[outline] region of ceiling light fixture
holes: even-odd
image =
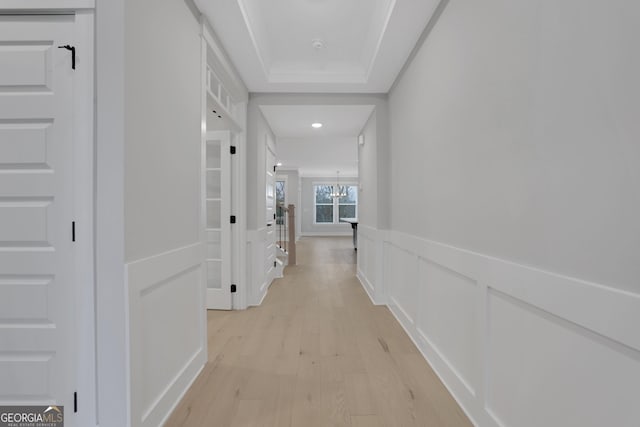
[[[277,168],[278,167],[281,167],[283,165],[282,162],[280,162],[276,163]]]
[[[318,129],[322,127],[323,125],[322,123],[316,122],[317,123],[312,123],[312,125],[311,126],[316,129]]]
[[[312,45],[314,49],[319,50],[320,50],[326,47],[325,41],[320,38],[314,38],[316,39],[312,39]]]
[[[330,197],[335,198],[340,198],[345,197],[347,196],[344,185],[341,187],[339,183],[339,171],[337,171],[336,174],[336,184],[332,189],[332,193],[331,191]]]

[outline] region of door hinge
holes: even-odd
[[[75,70],[76,66],[76,50],[75,46],[68,45],[64,45],[62,46],[58,46],[58,48],[63,49],[65,49],[71,51],[72,57],[72,69]]]
[[[274,221],[276,219],[276,215],[274,212],[273,217]]]
[[[236,155],[236,146],[230,146],[230,154],[234,155],[235,153]]]
[[[74,392],[73,404],[74,408],[74,413],[77,413],[78,411],[77,396],[77,392]]]
[[[230,218],[230,222],[231,224],[235,224],[236,222],[236,217],[235,215],[231,215]]]
[[[273,171],[276,172],[276,167],[274,164],[273,169]]]
[[[231,284],[231,285],[230,289],[231,293],[236,293],[237,291],[237,289],[236,284]]]
[[[72,242],[75,242],[76,240],[75,222],[76,221],[72,221]]]
[[[273,266],[276,267],[277,265],[277,261],[274,261]]]

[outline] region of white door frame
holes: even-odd
[[[76,426],[88,426],[97,425],[96,388],[96,313],[95,300],[94,215],[94,199],[98,195],[94,193],[95,172],[94,159],[95,144],[94,127],[94,40],[95,14],[93,9],[76,11],[75,32],[75,40],[77,53],[74,88],[74,164],[75,187],[74,189],[76,226],[76,283],[77,295],[76,302],[78,321],[77,325],[78,395],[79,408],[77,415]]]
[[[246,234],[247,211],[246,208],[246,131],[232,133],[232,144],[236,146],[236,154],[231,157],[231,188],[232,200],[231,211],[233,215],[236,215],[237,221],[231,230],[231,277],[232,283],[237,284],[237,292],[232,295],[232,309],[238,309],[242,310],[247,308],[247,297],[248,289],[246,277],[246,249],[247,245]],[[242,104],[240,107],[243,112],[246,105]],[[244,120],[245,114],[240,114]]]
[[[232,64],[229,62],[206,19],[202,17],[201,52],[201,102],[202,106],[201,117],[202,138],[207,134],[207,113],[208,109],[207,80],[207,58],[211,55],[216,58],[213,70],[222,80],[223,85],[236,101],[235,108],[235,121],[238,129],[232,129],[232,144],[237,147],[236,154],[231,157],[231,214],[236,215],[236,224],[231,227],[231,283],[236,284],[237,292],[232,295],[232,309],[246,309],[248,305],[248,280],[246,255],[247,245],[247,208],[246,193],[247,183],[246,178],[247,146],[246,142],[247,134],[246,125],[247,113],[248,93]],[[206,285],[201,292],[206,302]]]

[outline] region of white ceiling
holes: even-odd
[[[440,0],[194,0],[210,24],[250,92],[387,93],[436,8]],[[278,158],[286,169],[298,169],[303,176],[334,176],[337,169],[344,175],[357,176],[357,137],[373,109],[371,105],[262,105],[261,110],[278,138]],[[314,121],[325,125],[317,130],[310,127]],[[321,40],[322,48],[313,47],[314,40]]]
[[[373,110],[374,105],[262,105],[260,108],[276,136],[280,138],[313,138],[317,139],[331,137],[357,137]],[[312,128],[311,123],[319,122],[323,124],[322,128],[316,129]]]
[[[357,152],[357,137],[329,137],[327,138],[283,138],[278,140],[278,151],[277,160],[283,164],[280,169],[289,170],[296,169],[302,177],[336,177],[336,171],[340,171],[340,177],[358,177]]]
[[[277,138],[277,153],[278,161],[283,163],[282,169],[297,169],[302,176],[335,176],[337,169],[342,176],[358,176],[357,159],[357,138],[374,109],[374,105],[262,105],[260,108]],[[315,122],[323,123],[323,128],[315,129],[310,126]]]
[[[248,88],[252,92],[387,92],[401,69],[437,5],[437,0],[194,0],[208,19]],[[313,46],[313,40],[322,40],[324,46],[318,49]]]

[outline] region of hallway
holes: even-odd
[[[350,238],[303,238],[298,244],[298,265],[286,269],[285,278],[274,281],[263,304],[245,311],[208,312],[209,362],[169,419],[167,426],[271,426],[275,427],[380,426],[468,426],[469,421],[427,364],[386,307],[373,306],[355,276],[355,257]]]

